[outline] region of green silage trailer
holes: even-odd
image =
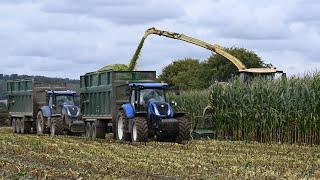
[[[43,119],[47,119],[45,112],[42,112],[42,107],[46,105],[49,101],[49,97],[47,94],[48,90],[54,90],[56,91],[68,89],[66,83],[52,82],[45,82],[37,81],[33,79],[26,79],[20,80],[7,81],[7,92],[8,104],[9,118],[12,125],[12,129],[14,133],[26,133],[37,132],[36,122],[40,111]]]
[[[123,71],[103,70],[100,71],[88,73],[80,77],[80,104],[81,108],[82,118],[86,123],[86,136],[89,138],[100,138],[104,139],[106,133],[114,132],[115,128],[115,122],[117,114],[118,109],[124,104],[128,102],[129,98],[128,91],[128,84],[131,82],[156,82],[156,71]]]
[[[7,125],[9,125],[8,120],[8,111],[7,104],[7,100],[0,100],[0,126]]]

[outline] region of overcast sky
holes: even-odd
[[[292,75],[320,69],[320,0],[314,0],[221,0],[134,0],[4,0],[0,0],[0,73],[8,74],[12,73],[34,75],[43,75],[57,77],[79,78],[79,76],[87,72],[94,71],[107,64],[120,63],[128,64],[144,31],[148,28],[153,26],[166,30],[187,34],[212,43],[217,43],[227,47],[233,46],[245,48],[256,51],[265,62],[270,63]],[[182,42],[151,35],[146,42],[138,66],[138,70],[157,70],[159,75],[162,68],[176,59],[188,57],[197,58],[204,60],[212,54],[208,51]]]

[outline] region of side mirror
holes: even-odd
[[[129,96],[131,95],[131,91],[128,87],[128,89],[126,89],[126,95]]]
[[[11,103],[9,104],[15,104],[15,101],[13,100],[9,102]]]
[[[173,107],[177,106],[177,102],[175,101],[171,101],[170,105],[171,103],[171,107],[172,105]]]
[[[284,74],[283,72],[282,77],[284,79],[287,77],[285,72]]]
[[[56,105],[54,104],[53,103],[52,108],[56,108]]]
[[[135,101],[134,103],[134,107],[137,108],[138,106],[138,101]]]

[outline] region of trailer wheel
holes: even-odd
[[[51,119],[52,123],[51,121],[50,132],[51,136],[58,135],[62,135],[63,133],[64,128],[62,119],[59,117],[55,117]]]
[[[191,126],[190,128],[190,123],[189,119],[185,116],[177,118],[178,119],[179,129],[178,137],[176,138],[176,142],[179,143],[183,143],[181,142],[186,141],[190,139],[190,132]]]
[[[86,136],[87,138],[91,138],[92,136],[92,127],[90,122],[87,122],[86,125]]]
[[[29,134],[31,131],[31,122],[27,121],[24,120],[26,119],[21,119],[20,126],[20,132],[23,134]]]
[[[47,120],[47,118],[43,116],[43,115],[42,111],[39,111],[37,115],[37,119],[36,123],[37,133],[39,135],[48,134],[49,132],[49,128],[47,128],[45,124]]]
[[[18,117],[16,120],[16,131],[17,133],[21,133],[20,126],[21,128],[21,121]]]
[[[102,123],[98,121],[94,121],[92,124],[92,139],[96,139],[97,138],[101,139],[105,139],[105,132],[104,127]]]
[[[14,118],[12,118],[12,132],[15,133],[16,133],[16,119]]]
[[[119,110],[118,115],[116,121],[116,132],[115,130],[117,140],[120,141],[129,141],[130,139],[130,133],[128,133],[129,130],[128,125],[129,123],[125,116],[124,112],[123,110]]]
[[[134,142],[146,142],[148,139],[148,127],[146,118],[140,117],[136,117],[132,122],[131,137],[131,141]]]

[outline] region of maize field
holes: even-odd
[[[217,83],[212,85],[210,89],[210,95],[205,91],[201,91],[183,92],[180,97],[171,95],[170,99],[175,99],[178,103],[178,109],[190,112],[191,117],[197,115],[201,115],[203,108],[209,101],[213,108],[212,119],[214,127],[215,137],[219,139],[225,139],[247,141],[307,144],[311,145],[316,144],[320,144],[320,74],[315,74],[306,76],[302,78],[296,77],[292,77],[287,79],[277,80],[255,79],[247,83],[243,83],[236,79],[230,83],[224,84]]]
[[[192,122],[193,125],[196,117],[197,119],[197,116],[202,116],[204,108],[208,105],[210,92],[209,90],[194,90],[192,91],[182,91],[179,96],[173,93],[168,93],[168,96],[169,102],[174,101],[177,103],[177,106],[173,108],[175,108],[175,112],[187,112]]]

